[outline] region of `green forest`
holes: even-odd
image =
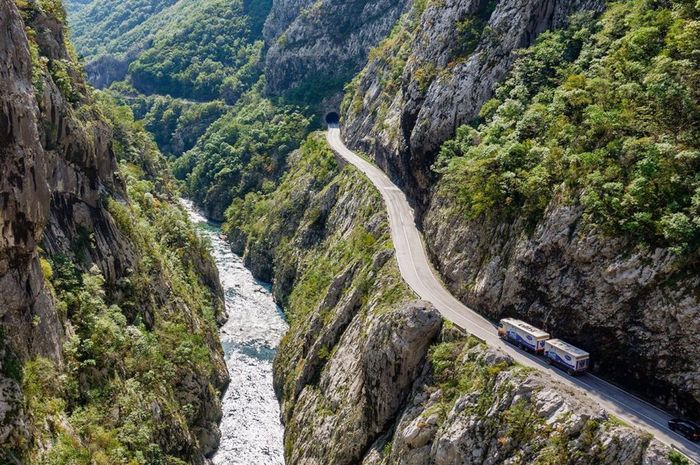
[[[95,1],[84,4],[68,3],[73,12],[71,19],[71,33],[81,57],[90,69],[95,65],[99,74],[103,67],[125,66],[125,79],[110,84],[109,90],[121,103],[131,106],[137,118],[145,120],[147,129],[153,134],[161,150],[167,155],[178,156],[191,148],[207,127],[225,113],[260,80],[263,48],[262,28],[272,1],[238,1],[209,0],[201,2],[129,0],[125,2]]]
[[[231,105],[257,80],[259,73],[257,66],[260,60],[263,44],[259,39],[261,24],[254,23],[257,18],[264,18],[271,2],[248,2],[262,11],[249,11],[242,0],[232,2],[228,0],[210,0],[206,2],[193,2],[197,7],[160,30],[153,40],[151,47],[141,53],[129,68],[130,83],[141,93],[150,94],[155,93],[201,101],[221,99]]]
[[[612,2],[598,21],[585,16],[574,17],[568,29],[543,33],[533,47],[523,51],[507,81],[497,91],[495,97],[483,106],[478,120],[459,129],[455,138],[443,146],[435,169],[443,176],[437,187],[472,219],[484,214],[512,217],[523,213],[536,223],[552,200],[582,205],[590,222],[603,228],[609,235],[624,235],[639,243],[677,247],[679,251],[696,249],[700,243],[700,26],[700,5],[693,1],[666,1]]]
[[[148,2],[133,0],[125,2],[92,2],[85,6],[75,5],[72,33],[82,56],[89,61],[104,56],[124,57],[131,54],[126,79],[111,84],[107,91],[121,104],[128,105],[164,153],[171,158],[173,174],[182,181],[185,192],[213,218],[223,220],[223,213],[233,200],[250,192],[269,192],[274,188],[285,168],[287,155],[299,146],[310,128],[311,117],[303,108],[263,95],[262,59],[263,55],[262,27],[271,6],[271,1],[238,0],[234,1],[212,0],[201,2]],[[148,42],[148,47],[132,53],[136,44]]]
[[[213,123],[197,142],[195,147],[173,162],[174,175],[185,181],[186,191],[197,204],[203,205],[210,216],[223,221],[223,213],[235,198],[241,198],[250,192],[272,192],[286,167],[286,158],[294,150],[298,148],[308,131],[310,124],[310,119],[295,107],[278,103],[261,96],[261,83],[245,95],[233,109]]]

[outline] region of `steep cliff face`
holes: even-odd
[[[700,410],[698,348],[697,247],[697,162],[694,154],[697,150],[698,95],[695,88],[697,42],[687,36],[697,22],[698,8],[677,3],[638,4],[637,10],[625,3],[528,1],[446,1],[413,6],[389,37],[371,53],[368,65],[349,86],[342,108],[345,140],[371,156],[415,199],[431,258],[453,292],[465,302],[494,319],[516,314],[592,351],[595,371],[657,402],[694,417]],[[653,31],[658,46],[637,50],[631,45],[643,31]],[[609,120],[597,119],[597,107],[616,112]],[[565,30],[566,40],[546,30]],[[673,17],[676,27],[659,20]],[[685,224],[680,235],[673,227]],[[631,98],[623,92],[635,87]],[[454,152],[455,141],[464,144]]]
[[[647,397],[693,416],[699,411],[700,397],[697,362],[699,337],[695,329],[699,324],[697,288],[700,284],[700,278],[687,267],[687,259],[665,248],[633,248],[626,239],[612,239],[585,222],[582,207],[553,202],[532,232],[525,217],[512,222],[483,218],[473,221],[465,221],[466,212],[437,195],[433,200],[423,222],[430,252],[450,289],[465,302],[494,319],[507,315],[516,315],[552,330],[555,335],[590,350],[597,372]]]
[[[695,418],[700,410],[700,394],[697,327],[700,323],[697,264],[700,235],[696,197],[698,190],[698,122],[698,94],[695,89],[697,42],[685,39],[700,15],[698,8],[681,9],[677,5],[631,4],[613,3],[597,21],[580,23],[549,36],[519,58],[511,75],[482,113],[483,124],[462,128],[455,139],[444,145],[438,170],[443,176],[435,186],[423,223],[430,252],[451,289],[464,300],[489,316],[520,315],[591,351],[596,372],[674,410]],[[636,51],[630,46],[644,29],[659,35],[659,47]],[[594,109],[602,108],[620,115],[603,123]],[[678,26],[649,26],[658,18],[669,16]],[[673,108],[685,92],[688,96],[684,106],[668,113],[664,108]],[[596,120],[611,132],[595,132]],[[635,73],[617,73],[617,69],[630,69],[638,63]],[[630,98],[623,95],[626,88],[638,86]],[[676,75],[667,70],[681,68],[685,62],[689,67]],[[678,52],[665,49],[683,43]],[[667,80],[663,87],[656,86],[659,78]],[[584,161],[592,153],[597,161]]]
[[[534,463],[571,464],[671,464],[670,450],[643,434],[620,424],[593,404],[545,376],[517,366],[506,355],[491,350],[443,321],[431,304],[417,300],[400,278],[390,243],[386,216],[376,190],[352,168],[338,168],[324,143],[313,136],[293,158],[290,169],[276,192],[262,198],[250,196],[233,207],[225,229],[256,273],[273,279],[275,296],[285,307],[291,326],[280,347],[275,362],[275,386],[280,399],[285,427],[285,457],[288,464],[481,464]]]
[[[31,66],[22,23],[13,3],[3,0],[0,4],[0,95],[2,102],[0,117],[0,154],[8,163],[1,176],[2,189],[3,227],[1,248],[0,279],[2,306],[0,313],[3,322],[9,322],[14,330],[2,332],[2,370],[0,377],[2,388],[0,400],[0,443],[19,443],[29,436],[22,401],[17,352],[26,354],[44,351],[57,358],[54,347],[61,343],[63,334],[57,329],[56,318],[46,318],[54,313],[52,303],[44,284],[39,264],[37,249],[48,215],[49,191],[45,180],[47,171],[34,114],[37,109],[31,91]],[[35,334],[31,324],[34,314],[43,319],[43,332]],[[7,335],[17,335],[16,339],[8,341]],[[41,345],[44,339],[46,343],[42,351]]]
[[[448,0],[443,2],[431,1],[414,3],[410,11],[405,14],[387,39],[373,51],[367,65],[348,88],[343,104],[343,133],[350,146],[366,152],[421,205],[425,205],[434,177],[430,169],[442,143],[453,136],[457,127],[474,119],[512,66],[518,49],[531,45],[539,34],[547,30],[564,26],[570,15],[576,12],[601,10],[604,2],[597,0],[558,2],[547,0]]]
[[[314,0],[281,0],[273,1],[273,6],[264,24],[263,33],[266,40],[271,44],[282,35],[286,29],[290,26],[303,10],[311,6]]]
[[[170,413],[162,416],[162,431],[149,438],[166,454],[201,464],[216,445],[218,392],[228,381],[213,318],[223,311],[221,291],[215,269],[192,241],[192,253],[159,265],[173,274],[180,263],[183,273],[192,273],[191,290],[202,301],[183,301],[177,288],[186,281],[172,275],[154,274],[147,282],[139,281],[156,255],[135,236],[150,231],[140,225],[146,207],[130,199],[113,147],[128,148],[129,156],[121,160],[136,168],[141,182],[151,186],[150,196],[162,196],[162,213],[183,217],[168,198],[170,187],[158,186],[148,164],[159,157],[150,145],[128,145],[128,137],[142,137],[104,115],[112,109],[98,102],[84,83],[82,73],[65,39],[64,13],[59,2],[30,3],[1,0],[0,5],[0,139],[3,232],[0,242],[0,338],[2,357],[0,425],[0,441],[3,445],[1,459],[8,463],[30,463],[47,459],[83,463],[82,449],[89,449],[96,436],[86,431],[93,422],[108,435],[126,422],[118,411],[108,420],[92,410],[87,423],[75,417],[82,411],[122,405],[119,399],[136,382],[147,361],[139,368],[128,364],[132,349],[125,339],[157,333],[163,324],[175,323],[169,311],[188,315],[192,331],[201,339],[191,349],[201,350],[208,368],[193,368],[167,354],[181,378],[174,385],[176,392],[151,397],[153,411],[192,405],[192,412],[184,419]],[[117,214],[132,210],[128,224]],[[138,300],[146,288],[152,293],[149,299]],[[205,306],[210,308],[211,316],[200,313]],[[150,388],[142,390],[146,397],[155,391]]]
[[[46,181],[49,167],[45,158],[36,117],[38,109],[32,90],[32,68],[22,21],[14,4],[6,0],[0,3],[2,28],[2,48],[0,55],[2,62],[2,79],[0,83],[2,103],[2,113],[0,117],[0,150],[8,168],[2,171],[2,204],[3,210],[2,261],[2,319],[13,321],[17,331],[7,332],[18,337],[15,342],[41,340],[30,336],[33,332],[30,323],[36,311],[41,317],[52,313],[51,303],[47,297],[39,265],[37,249],[42,237],[43,229],[49,217],[49,187]],[[51,346],[60,341],[60,336],[50,318],[47,318],[46,338]],[[36,353],[40,348],[26,346],[25,355]],[[37,300],[43,304],[35,307]]]
[[[350,2],[331,0],[275,0],[264,30],[269,49],[266,58],[265,72],[268,92],[275,95],[285,95],[294,100],[317,106],[324,106],[323,99],[328,99],[325,104],[330,108],[337,103],[344,84],[358,72],[366,60],[369,50],[385,37],[394,25],[399,16],[409,3],[407,0],[387,0]]]
[[[285,455],[288,463],[322,463],[349,464],[361,461],[367,448],[389,428],[423,365],[427,349],[441,327],[440,315],[430,304],[416,300],[400,278],[388,239],[387,220],[378,195],[353,169],[339,170],[323,140],[314,136],[302,148],[277,192],[255,205],[251,200],[229,219],[227,229],[235,242],[244,246],[246,260],[257,273],[273,278],[275,297],[284,304],[292,326],[281,343],[275,363],[275,388],[280,398],[285,426]],[[259,218],[245,212],[259,212],[269,207],[267,214]]]

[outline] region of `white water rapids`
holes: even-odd
[[[213,459],[214,465],[283,465],[283,428],[279,419],[279,406],[273,391],[272,380],[272,363],[278,344],[287,327],[282,311],[274,302],[268,286],[254,279],[249,270],[245,268],[241,258],[232,253],[228,244],[220,236],[221,232],[219,226],[210,222],[195,209],[190,201],[182,201],[192,221],[202,235],[209,239],[224,290],[226,310],[229,316],[227,323],[219,331],[231,380],[230,385],[222,400],[223,418],[220,426],[222,434],[220,446]]]

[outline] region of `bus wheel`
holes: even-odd
[[[548,357],[546,357],[546,362],[548,365],[552,365],[552,359]]]
[[[571,369],[567,369],[567,374],[571,375],[569,376],[574,376],[575,372]]]

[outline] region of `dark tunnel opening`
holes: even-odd
[[[340,121],[339,113],[335,112],[330,112],[326,115],[325,119],[327,124],[330,125],[338,125]]]

